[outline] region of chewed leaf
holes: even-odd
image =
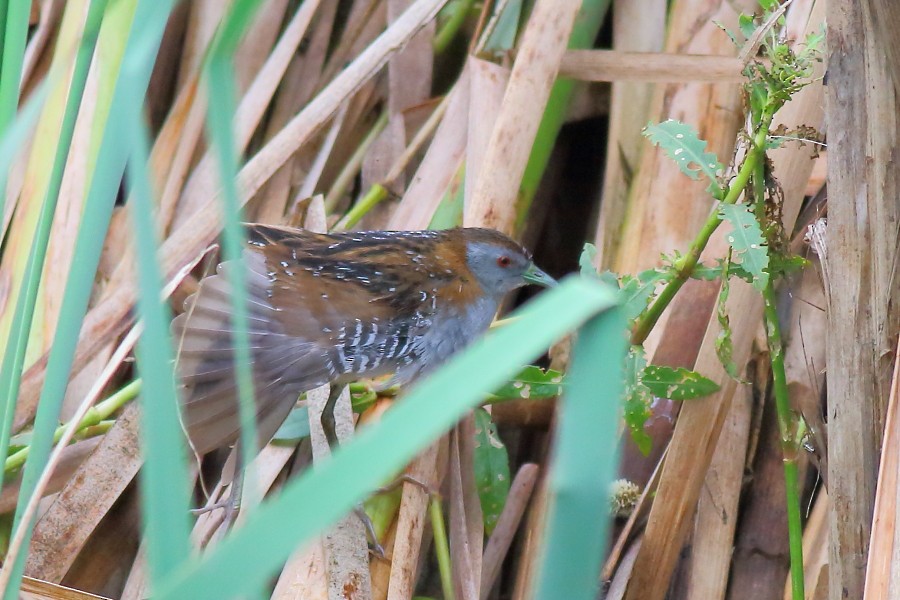
[[[630,431],[632,439],[644,455],[648,455],[652,447],[652,440],[643,427],[650,415],[650,406],[652,399],[650,391],[641,381],[646,362],[643,348],[639,346],[632,346],[626,359],[625,372],[625,398],[623,410],[624,420]]]
[[[483,515],[485,534],[491,534],[505,505],[510,490],[510,473],[507,449],[498,436],[496,425],[492,422],[490,414],[481,407],[475,410],[475,434],[474,465],[475,477]]]
[[[700,139],[696,131],[688,125],[676,120],[668,120],[655,125],[651,123],[644,129],[644,135],[648,137],[651,142],[661,147],[671,159],[675,161],[681,171],[692,179],[697,180],[702,173],[710,182],[709,191],[715,198],[721,198],[722,191],[717,179],[719,173],[723,171],[724,167],[718,160],[715,154],[706,151],[707,142]]]
[[[694,371],[683,368],[675,368],[662,366],[650,365],[643,370],[642,383],[656,396],[676,400],[685,400],[697,398],[711,394],[718,390],[720,385]]]
[[[739,380],[739,373],[738,368],[732,357],[733,347],[729,317],[726,305],[730,290],[729,281],[729,271],[728,267],[731,263],[731,251],[729,251],[728,256],[723,262],[722,282],[717,301],[716,312],[720,330],[715,341],[715,349],[720,362],[727,373],[733,378]]]
[[[545,399],[559,396],[562,392],[563,376],[560,372],[549,369],[545,371],[536,366],[527,366],[513,379],[492,394],[494,401],[509,399]]]
[[[598,275],[594,262],[598,252],[596,246],[590,243],[585,243],[579,262],[580,271],[582,276],[597,277]]]
[[[722,205],[719,209],[719,216],[732,226],[732,231],[727,234],[727,239],[733,251],[734,260],[753,277],[751,283],[757,290],[761,291],[767,286],[769,275],[767,268],[769,264],[768,248],[757,220],[747,205]]]

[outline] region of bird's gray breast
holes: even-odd
[[[426,374],[440,365],[453,355],[466,347],[488,329],[499,304],[491,298],[481,298],[459,311],[439,312],[432,316],[430,325],[416,341],[413,351],[415,359],[397,369],[396,381],[406,382]]]

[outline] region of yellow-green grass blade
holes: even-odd
[[[49,186],[43,201],[17,301],[11,328],[0,369],[0,401],[3,405],[0,426],[0,459],[5,461],[8,451],[11,423],[26,355],[26,351],[44,262],[46,256],[52,222],[61,186],[64,170],[74,133],[75,123],[83,94],[100,24],[107,0],[94,0],[88,12],[84,36],[77,52],[70,90],[52,167],[49,178]],[[0,489],[3,484],[3,472],[0,472]]]
[[[157,51],[172,5],[171,1],[139,0],[121,69],[97,161],[97,166],[91,182],[75,247],[76,258],[70,271],[60,313],[60,322],[48,360],[47,374],[37,410],[30,456],[25,466],[13,529],[24,527],[26,546],[31,534],[34,519],[23,520],[22,508],[35,489],[36,482],[48,459],[62,401],[67,385],[81,324],[86,310],[129,148],[129,141],[121,134],[131,107],[142,105]],[[4,599],[17,599],[24,562],[24,553],[20,553],[13,564],[6,563],[3,569],[12,569],[9,583],[3,591]]]
[[[354,439],[339,448],[326,464],[287,484],[277,498],[261,505],[244,524],[202,559],[193,559],[156,590],[156,599],[206,598],[234,598],[253,591],[275,572],[294,549],[335,522],[437,437],[449,429],[465,412],[478,404],[486,394],[502,384],[567,332],[579,327],[594,316],[616,305],[615,292],[602,283],[570,277],[518,311],[520,318],[474,343],[472,347],[418,385],[377,423],[360,431]],[[613,338],[606,360],[622,363],[621,343]],[[620,320],[617,336],[624,337],[625,323]],[[615,381],[603,381],[604,386],[615,389]]]

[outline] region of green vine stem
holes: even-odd
[[[792,600],[804,600],[804,580],[802,543],[803,539],[798,468],[797,462],[798,444],[796,420],[791,410],[784,361],[784,348],[777,308],[777,299],[774,276],[770,276],[762,292],[764,303],[764,316],[773,382],[773,389],[783,456],[789,547]],[[765,164],[759,163],[753,173],[752,184],[755,213],[761,227],[765,232]],[[779,252],[776,244],[770,244],[770,252]]]
[[[641,316],[635,324],[631,338],[631,345],[642,345],[663,313],[681,288],[691,276],[712,235],[721,223],[717,208],[712,213],[692,243],[687,254],[678,259],[674,266],[674,276],[663,289],[650,306]],[[762,114],[759,125],[754,133],[749,150],[735,178],[725,191],[721,204],[735,204],[741,196],[757,166],[763,163],[767,138],[776,107],[772,107]]]
[[[435,548],[444,598],[446,600],[454,600],[455,596],[452,577],[451,559],[440,497],[436,494],[432,494],[429,503],[429,510],[434,538]]]
[[[771,279],[764,289],[763,296],[765,304],[765,321],[773,376],[775,403],[782,445],[786,496],[786,507],[788,527],[792,599],[804,600],[804,579],[802,542],[803,538],[797,457],[797,442],[794,435],[794,417],[791,411],[785,371],[781,332],[777,312],[776,296]]]

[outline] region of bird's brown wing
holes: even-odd
[[[200,454],[234,443],[239,435],[239,414],[234,367],[234,340],[232,323],[231,294],[228,272],[232,265],[223,262],[216,275],[202,279],[198,292],[186,300],[184,313],[173,320],[173,332],[178,352],[178,369],[183,387],[183,416],[185,428],[194,450]],[[298,338],[287,333],[279,320],[279,311],[269,299],[270,282],[262,254],[247,251],[244,256],[247,267],[248,330],[259,445],[268,442],[294,405],[301,392],[331,381],[333,374],[322,340]]]
[[[250,230],[250,244],[244,253],[248,303],[248,330],[259,445],[267,444],[302,393],[349,374],[365,371],[354,366],[372,367],[371,359],[352,354],[361,346],[380,347],[376,337],[384,337],[393,311],[383,285],[365,285],[356,277],[342,277],[345,261],[327,256],[327,250],[338,238],[301,231],[267,227],[258,231]],[[181,377],[184,425],[192,446],[199,455],[235,442],[239,436],[239,413],[234,366],[234,340],[231,316],[231,290],[228,273],[233,264],[222,263],[215,274],[201,280],[198,291],[185,302],[185,312],[173,321],[173,333],[179,353],[178,370]]]

